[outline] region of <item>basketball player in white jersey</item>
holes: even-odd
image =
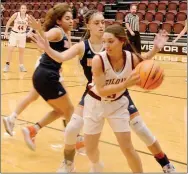
[[[24,52],[25,47],[26,43],[26,36],[30,36],[32,30],[31,28],[27,35],[26,31],[28,26],[28,14],[26,14],[27,10],[27,9],[26,5],[21,5],[20,10],[20,11],[13,14],[8,21],[6,25],[5,33],[4,34],[4,38],[7,39],[8,37],[8,30],[12,22],[14,22],[14,25],[10,33],[8,44],[8,54],[6,60],[6,64],[3,71],[6,72],[8,72],[9,71],[10,63],[12,56],[13,51],[16,46],[19,48],[19,63],[20,63],[19,67],[21,72],[26,72],[26,70],[23,64]]]
[[[138,56],[133,53],[131,57],[131,52],[122,50],[124,44],[127,40],[127,38],[123,27],[119,25],[113,25],[106,28],[103,36],[103,40],[105,51],[95,55],[92,61],[93,82],[93,86],[88,93],[85,98],[85,104],[83,113],[84,123],[84,128],[86,152],[88,157],[92,164],[91,172],[102,172],[103,168],[103,165],[100,161],[99,155],[98,144],[101,132],[104,124],[105,118],[108,122],[113,130],[120,146],[120,147],[128,162],[128,164],[133,173],[142,173],[143,171],[141,161],[132,144],[131,138],[130,127],[130,115],[128,111],[128,106],[129,102],[128,98],[123,94],[127,88],[137,84],[140,82],[140,78],[136,71],[133,70],[138,64],[141,60]],[[167,34],[165,31],[161,31],[156,37],[154,41],[154,48],[142,57],[143,60],[150,58],[163,47],[167,40]]]

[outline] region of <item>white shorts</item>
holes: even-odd
[[[100,101],[92,97],[88,94],[87,94],[84,100],[85,103],[84,108],[83,114],[84,124],[83,130],[85,134],[96,134],[101,133],[104,124],[105,118],[106,118],[110,126],[114,132],[130,132],[130,128],[129,123],[130,119],[130,115],[128,111],[128,106],[129,102],[127,98],[128,97],[123,96],[118,100],[117,101],[109,102]]]
[[[12,31],[11,31],[9,39],[9,44],[7,45],[15,47],[16,46],[21,48],[25,48],[26,42],[26,33],[16,33]]]

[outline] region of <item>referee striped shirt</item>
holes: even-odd
[[[125,19],[125,23],[129,23],[130,27],[132,30],[133,31],[139,31],[139,19],[138,15],[135,14],[134,16],[132,13],[130,13],[126,15]]]

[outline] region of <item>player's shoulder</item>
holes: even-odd
[[[17,18],[17,17],[19,14],[19,12],[15,12],[12,16],[13,17]]]

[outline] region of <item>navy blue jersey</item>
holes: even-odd
[[[42,58],[40,60],[40,64],[45,67],[49,69],[56,70],[58,70],[58,72],[61,67],[62,63],[57,62],[50,57],[45,53],[41,56]],[[63,38],[61,38],[63,39],[57,42],[49,42],[51,48],[59,52],[62,52],[68,49],[69,48],[69,44],[68,39],[65,35],[66,34],[62,31]]]
[[[92,81],[92,74],[91,70],[92,62],[92,58],[98,53],[94,53],[94,52],[90,46],[89,41],[90,40],[84,40],[85,50],[84,54],[81,60],[80,61],[80,65],[81,63],[86,79],[87,77],[88,83],[91,83]],[[101,51],[103,51],[102,49]]]

